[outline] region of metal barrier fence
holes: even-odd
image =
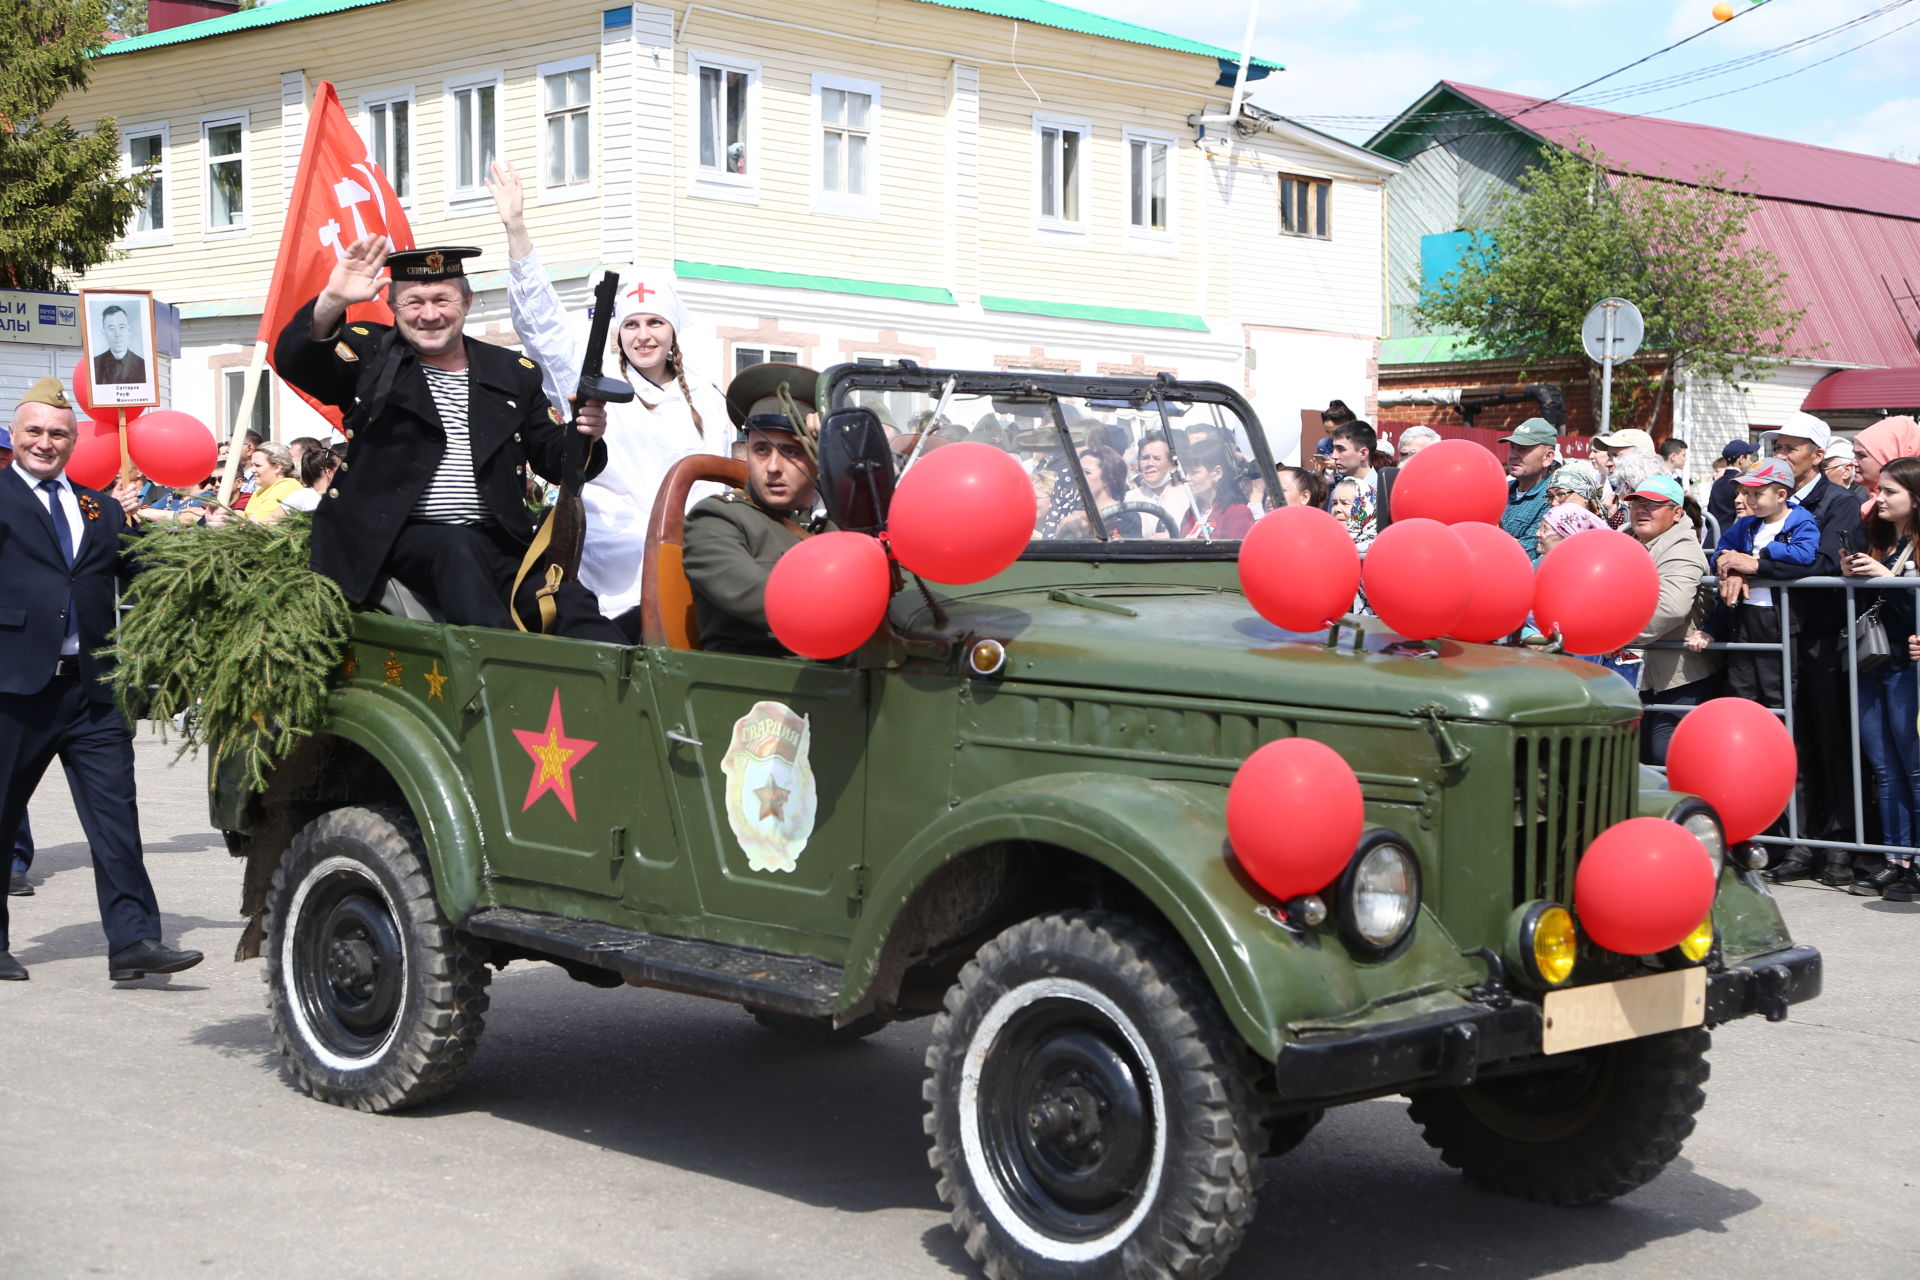
[[[1762,584],[1773,589],[1782,637],[1780,642],[1713,642],[1708,651],[1777,654],[1781,662],[1781,684],[1786,706],[1767,708],[1784,720],[1790,732],[1795,728],[1793,667],[1792,595],[1809,590],[1844,590],[1846,602],[1845,629],[1840,634],[1850,637],[1859,614],[1857,593],[1902,590],[1916,593],[1916,604],[1920,604],[1920,577],[1889,578],[1813,577],[1790,581],[1769,580]],[[1920,848],[1866,842],[1865,772],[1861,734],[1861,676],[1853,660],[1851,641],[1842,642],[1845,651],[1852,772],[1853,842],[1806,837],[1802,830],[1798,789],[1788,804],[1786,834],[1755,836],[1755,843],[1839,851],[1908,855]],[[1910,662],[1906,637],[1888,629],[1892,663]],[[1649,703],[1644,710],[1686,712],[1688,705]],[[1645,649],[1685,649],[1683,642],[1657,642],[1638,647]],[[1702,579],[1703,585],[1717,585],[1718,579],[1710,574]],[[1920,727],[1909,726],[1909,731],[1920,735]]]

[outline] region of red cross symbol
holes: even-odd
[[[643,283],[639,283],[634,289],[629,291],[627,296],[636,298],[639,303],[644,303],[648,297],[658,292],[647,288]]]

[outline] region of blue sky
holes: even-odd
[[[1443,77],[1541,97],[1553,97],[1699,31],[1699,38],[1574,96],[1573,100],[1615,111],[1656,115],[1909,160],[1920,158],[1920,0],[1733,0],[1736,18],[1716,24],[1710,0],[1260,0],[1256,53],[1288,65],[1258,85],[1254,103],[1359,142]],[[1228,47],[1241,46],[1249,0],[1214,0],[1177,7],[1160,0],[1070,0],[1089,10]],[[1753,61],[1693,83],[1655,87],[1648,82],[1699,72],[1738,59]],[[1861,17],[1867,20],[1798,49],[1765,54]],[[1787,72],[1798,73],[1765,85],[1757,83]]]

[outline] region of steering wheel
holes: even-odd
[[[1179,527],[1161,505],[1144,501],[1132,500],[1111,505],[1100,510],[1101,520],[1111,529],[1114,518],[1125,513],[1136,513],[1151,517],[1159,522],[1167,531],[1167,536],[1172,539],[1181,538]]]

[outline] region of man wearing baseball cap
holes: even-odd
[[[1629,648],[1666,641],[1679,642],[1703,625],[1712,607],[1712,591],[1701,584],[1709,566],[1692,521],[1684,510],[1684,492],[1679,481],[1668,473],[1651,475],[1626,497],[1631,534],[1644,544],[1659,573],[1660,591],[1657,607],[1642,632],[1629,642]],[[1637,682],[1643,703],[1690,707],[1698,705],[1718,693],[1719,654],[1687,649],[1647,649]],[[1664,765],[1670,739],[1684,711],[1648,711],[1642,718],[1641,758],[1644,763]]]
[[[1720,452],[1721,472],[1710,487],[1706,509],[1720,530],[1728,529],[1738,516],[1734,504],[1737,478],[1749,472],[1759,460],[1755,446],[1749,441],[1736,439],[1728,442]]]
[[[1509,445],[1506,467],[1510,485],[1507,503],[1500,520],[1501,528],[1515,538],[1536,564],[1541,556],[1536,537],[1540,522],[1550,504],[1548,481],[1558,436],[1552,424],[1539,416],[1526,420],[1509,435],[1500,439]]]
[[[1804,589],[1794,595],[1791,612],[1796,623],[1793,687],[1785,692],[1793,698],[1795,738],[1801,764],[1797,806],[1804,834],[1813,839],[1838,842],[1851,838],[1852,758],[1856,748],[1846,684],[1846,661],[1841,634],[1845,624],[1845,594],[1837,589]],[[1858,534],[1861,518],[1859,504],[1849,492],[1819,474],[1833,432],[1825,422],[1807,413],[1793,413],[1783,425],[1761,436],[1761,452],[1791,470],[1791,505],[1812,517],[1819,529],[1818,549],[1809,564],[1797,564],[1777,555],[1764,557],[1728,550],[1717,556],[1717,567],[1724,580],[1723,597],[1744,595],[1753,587],[1817,576],[1839,576],[1844,550]],[[1819,860],[1808,846],[1792,846],[1770,872],[1776,880],[1807,878]],[[1843,886],[1851,880],[1848,855],[1829,849],[1821,881]]]

